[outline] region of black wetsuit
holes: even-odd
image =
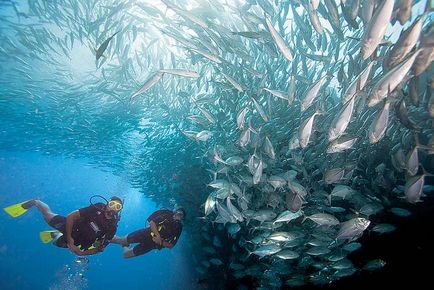
[[[74,244],[84,250],[86,250],[93,245],[94,242],[98,241],[104,243],[106,246],[116,233],[118,220],[117,218],[107,219],[102,209],[106,205],[102,203],[98,203],[94,205],[79,209],[80,217],[74,221],[73,227],[71,235],[74,240]],[[60,215],[56,215],[50,220],[49,225],[63,233],[63,235],[57,240],[55,244],[60,247],[67,248],[66,227],[66,217]]]
[[[168,243],[175,245],[177,242],[182,231],[182,225],[180,221],[172,219],[174,214],[172,211],[163,209],[155,212],[147,219],[148,222],[153,221],[156,225],[162,239]],[[127,236],[127,241],[129,244],[134,243],[140,243],[133,248],[133,252],[135,256],[142,255],[150,251],[150,250],[160,248],[152,239],[152,232],[150,227],[136,231],[132,233]]]

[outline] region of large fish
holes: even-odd
[[[320,226],[332,226],[337,225],[340,223],[338,219],[334,216],[330,214],[324,213],[317,213],[305,217],[305,219],[307,219],[311,220]]]
[[[314,113],[301,124],[299,128],[299,133],[298,137],[301,149],[302,148],[306,148],[309,142],[312,132],[314,119],[317,114],[318,116],[319,112],[317,111]]]
[[[351,98],[344,106],[341,111],[335,118],[332,123],[329,130],[328,137],[328,141],[332,141],[342,136],[351,120],[355,99]]]
[[[414,47],[419,39],[422,29],[422,25],[425,17],[423,16],[416,21],[407,29],[403,32],[389,53],[385,61],[386,68],[394,67],[402,61]]]
[[[410,16],[412,5],[413,0],[398,0],[397,2],[398,7],[397,8],[397,17],[401,25],[404,25],[408,20]]]
[[[343,136],[339,138],[332,141],[327,148],[327,153],[337,153],[345,151],[351,149],[354,145],[358,139],[357,137],[345,136]]]
[[[364,218],[358,217],[341,223],[341,226],[336,238],[337,240],[341,240],[350,239],[361,234],[366,229],[367,229],[370,224],[370,221]]]
[[[420,43],[420,52],[416,58],[413,68],[414,76],[418,76],[424,72],[431,64],[434,60],[434,25],[430,25],[427,31],[422,35]]]
[[[430,175],[428,176],[433,176],[430,174],[424,173],[424,174],[408,178],[408,179],[405,184],[405,196],[408,202],[411,203],[421,202],[421,197],[423,193],[424,181],[425,176]]]
[[[411,55],[404,61],[395,67],[382,77],[373,87],[370,93],[368,100],[368,106],[372,107],[380,103],[383,99],[387,97],[388,93],[393,91],[401,82],[404,78],[412,66],[416,58],[421,51],[420,49]]]
[[[389,121],[390,102],[386,101],[384,104],[383,108],[377,114],[369,130],[369,140],[371,144],[376,143],[383,138],[388,127]]]
[[[369,64],[354,80],[348,87],[343,95],[342,99],[342,103],[346,103],[351,99],[359,92],[364,88],[370,74],[373,66],[376,63],[373,61],[369,63]]]
[[[301,112],[303,112],[309,108],[317,97],[322,86],[327,76],[327,74],[321,78],[310,86],[307,90],[305,95],[302,101],[301,102]]]
[[[382,40],[385,34],[391,18],[393,10],[394,4],[394,0],[384,0],[377,8],[365,29],[363,34],[362,41],[361,54],[363,59],[367,59],[375,51]]]
[[[323,32],[324,28],[323,28],[317,13],[316,9],[310,1],[307,3],[306,3],[308,14],[308,15],[313,26],[316,31],[321,35],[323,34]]]

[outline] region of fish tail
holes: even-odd
[[[430,177],[434,176],[434,174],[432,174],[427,171],[426,170],[424,166],[422,165],[424,164],[420,164],[421,168],[422,167],[424,177],[425,176],[430,176]]]
[[[431,0],[427,0],[426,3],[425,9],[424,12],[423,16],[424,15],[425,15],[433,11],[434,11],[434,6],[432,5],[434,5]]]

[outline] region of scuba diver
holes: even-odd
[[[38,208],[47,224],[57,230],[44,231],[40,233],[41,240],[45,243],[52,241],[54,245],[63,248],[68,248],[73,253],[79,256],[85,256],[95,254],[102,251],[109,243],[116,233],[118,223],[120,219],[120,212],[123,207],[123,202],[119,197],[113,196],[109,201],[100,195],[95,195],[90,198],[91,205],[72,212],[66,217],[53,213],[48,205],[37,199],[30,200],[4,208],[7,213],[13,217],[17,217],[22,215],[29,209],[34,206]],[[95,197],[99,197],[105,200],[105,204],[100,202],[93,204],[91,199]]]
[[[185,218],[186,214],[184,209],[182,207],[178,207],[174,212],[166,209],[159,210],[150,215],[147,220],[150,224],[150,226],[131,233],[123,237],[115,236],[111,241],[111,243],[121,244],[124,250],[124,258],[136,257],[144,254],[154,249],[160,250],[163,248],[173,248],[177,242],[182,231],[182,222]],[[132,248],[128,246],[133,243],[139,243]]]

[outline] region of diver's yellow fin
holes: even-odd
[[[39,233],[40,240],[45,244],[50,242],[55,238],[57,233],[61,233],[57,230],[46,230],[48,231],[43,231]]]
[[[24,208],[23,205],[24,204],[32,200],[28,200],[26,201],[3,208],[6,213],[15,218],[20,216],[25,213],[28,209],[29,208]]]

